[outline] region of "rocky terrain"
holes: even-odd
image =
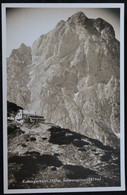
[[[16,104],[26,108],[28,109],[28,103],[30,100],[30,92],[27,86],[27,85],[29,81],[29,73],[30,71],[29,66],[32,62],[31,49],[30,47],[25,46],[25,44],[22,44],[19,49],[14,49],[11,54],[10,56],[7,60],[7,96],[9,101],[12,102],[16,103]]]
[[[120,46],[119,41],[115,39],[115,33],[113,27],[108,23],[100,18],[94,19],[90,19],[82,12],[78,12],[70,17],[67,21],[60,21],[53,30],[46,34],[39,37],[33,44],[32,48],[29,48],[23,44],[18,50],[13,50],[11,55],[7,60],[8,82],[8,100],[16,103],[20,106],[26,109],[29,108],[36,111],[44,116],[48,121],[65,129],[69,129],[76,132],[101,141],[104,145],[108,145],[119,149],[120,117],[120,86],[119,82],[120,64]]]
[[[48,124],[32,124],[24,123],[22,127],[17,127],[13,122],[8,122],[8,165],[9,189],[21,189],[44,188],[49,188],[90,187],[99,187],[120,186],[119,150],[113,148],[108,146],[104,146],[102,143],[97,140],[90,138],[75,132]]]

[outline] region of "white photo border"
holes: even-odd
[[[124,3],[59,3],[27,3],[3,3],[2,6],[2,67],[3,73],[2,71],[3,91],[3,147],[4,175],[3,181],[4,185],[4,194],[31,193],[44,193],[65,192],[89,192],[110,191],[124,191],[125,189],[125,141],[124,114]],[[70,188],[58,188],[32,189],[8,189],[8,166],[7,145],[7,85],[6,64],[6,8],[120,8],[120,172],[121,186],[119,187],[92,187]]]

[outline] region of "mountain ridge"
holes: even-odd
[[[120,115],[119,111],[120,101],[119,87],[120,46],[119,41],[115,39],[115,33],[113,27],[108,23],[102,19],[88,19],[83,12],[78,12],[72,16],[66,21],[60,21],[53,30],[46,34],[41,36],[34,42],[26,62],[28,68],[22,72],[22,77],[25,77],[26,82],[22,83],[22,86],[18,84],[22,93],[22,99],[13,95],[16,94],[17,89],[15,89],[15,93],[8,94],[9,101],[14,101],[19,105],[25,108],[29,107],[43,114],[48,121],[64,128],[68,128],[80,133],[84,134],[90,137],[98,139],[106,145],[110,145],[115,147],[119,147],[119,140],[118,136],[119,132]],[[15,83],[12,76],[7,79],[13,81],[7,85],[9,86],[8,90],[10,93]],[[14,57],[12,56],[8,59],[7,66],[11,68],[12,66],[11,59]],[[17,68],[17,62],[16,62],[13,66]],[[13,75],[15,71],[14,69],[11,75]],[[18,68],[17,72],[21,72]],[[17,60],[22,61],[22,58]],[[17,82],[20,82],[17,77]],[[8,76],[10,73],[8,70]],[[19,97],[21,92],[19,92]]]

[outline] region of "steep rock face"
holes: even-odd
[[[78,12],[72,16],[66,21],[60,21],[53,30],[46,34],[41,36],[33,44],[32,49],[32,64],[30,67],[29,75],[23,83],[22,87],[25,86],[27,90],[26,95],[22,89],[18,99],[13,99],[19,106],[27,107],[29,102],[29,108],[37,111],[38,113],[43,114],[47,121],[51,122],[64,128],[66,128],[99,140],[105,144],[110,145],[115,147],[119,146],[119,135],[120,99],[119,94],[120,50],[119,42],[115,38],[115,33],[113,27],[108,23],[100,18],[96,19],[89,19],[83,12]],[[10,89],[11,93],[13,94],[13,89]],[[26,97],[28,100],[30,96],[30,100],[26,101]],[[14,86],[13,82],[10,86]],[[31,60],[27,63],[30,64]],[[24,101],[21,97],[25,99]]]
[[[87,135],[88,136],[98,139],[104,143],[115,146],[119,145],[118,137],[119,129],[119,43],[115,38],[115,33],[113,27],[105,21],[99,18],[95,20],[93,19],[88,19],[81,11],[72,16],[66,21],[61,21],[57,24],[56,28],[47,34],[42,36],[34,42],[32,49],[32,56],[34,64],[32,66],[31,79],[28,86],[31,92],[31,105],[33,109],[37,109],[41,113],[43,113],[46,119],[64,128],[69,128],[73,130]]]
[[[9,101],[14,102],[21,106],[25,108],[28,108],[28,102],[30,102],[30,92],[27,86],[27,85],[29,81],[29,68],[28,66],[30,65],[32,61],[31,54],[31,48],[26,46],[24,45],[26,44],[21,44],[20,48],[18,49],[14,49],[11,54],[9,58],[7,60],[7,97]]]

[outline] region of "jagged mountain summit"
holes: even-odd
[[[69,128],[69,129],[93,138],[100,140],[103,144],[117,147],[119,146],[120,114],[120,63],[120,45],[118,40],[116,40],[114,30],[112,26],[101,18],[94,19],[90,19],[82,12],[78,12],[70,17],[67,21],[60,21],[53,30],[46,34],[39,37],[33,44],[31,49],[23,45],[19,49],[12,51],[11,56],[7,59],[8,75],[8,100],[16,103],[24,108],[29,108],[43,114],[47,121],[51,122],[63,128]]]

